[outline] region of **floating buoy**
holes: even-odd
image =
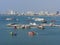
[[[32,31],[33,32],[28,32],[29,37],[30,36],[34,36],[36,33]]]

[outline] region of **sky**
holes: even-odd
[[[14,10],[22,12],[25,11],[48,11],[46,10],[51,11],[60,11],[60,0],[0,0],[0,11],[1,11]]]

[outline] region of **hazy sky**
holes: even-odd
[[[60,0],[0,0],[0,11],[15,10],[20,11],[27,11],[32,10],[37,11],[41,10],[39,11],[44,10],[53,11],[57,11],[58,10],[59,12],[60,8]]]

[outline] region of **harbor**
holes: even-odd
[[[29,42],[29,44],[28,45],[31,43],[31,45],[36,43],[36,44],[38,44],[38,45],[42,43],[42,45],[43,45],[43,43],[47,43],[47,42],[50,43],[49,41],[51,41],[51,44],[52,42],[57,41],[57,42],[60,41],[59,39],[60,37],[59,35],[60,35],[60,17],[59,16],[16,16],[16,15],[13,15],[13,16],[0,16],[0,24],[1,26],[0,26],[0,35],[3,35],[0,37],[0,39],[2,39],[0,40],[1,42],[4,42],[7,43],[8,42],[10,44],[12,43],[12,44],[15,44],[16,45],[18,43],[18,44],[23,44],[23,43],[27,45],[27,43],[26,42]],[[35,43],[32,43],[32,41],[35,42]],[[57,40],[55,40],[56,38]],[[2,38],[2,37],[4,37]],[[44,40],[46,40],[44,41]],[[37,42],[37,41],[39,41]],[[45,41],[47,41],[45,42]],[[1,40],[2,40],[2,41]],[[25,43],[24,42],[25,42]],[[43,43],[42,43],[43,42]]]
[[[0,0],[0,45],[60,45],[60,8],[59,3],[60,5],[60,0]]]

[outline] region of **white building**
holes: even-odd
[[[44,11],[41,11],[37,14],[41,15],[44,15]]]
[[[24,14],[26,15],[34,15],[34,12],[33,11],[29,11]]]
[[[18,12],[11,10],[10,10],[6,13],[12,15],[18,14]]]
[[[49,12],[47,11],[44,12],[45,15],[49,15]]]

